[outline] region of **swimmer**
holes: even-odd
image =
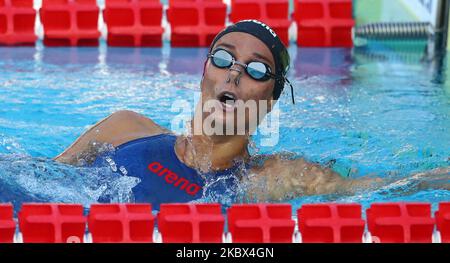
[[[76,165],[81,163],[94,166],[111,165],[121,174],[139,177],[141,181],[133,190],[135,201],[156,204],[174,202],[187,202],[202,197],[202,189],[210,178],[222,177],[245,170],[245,175],[231,179],[220,186],[216,191],[223,191],[237,183],[245,183],[248,196],[254,200],[263,201],[283,200],[289,197],[336,193],[352,193],[358,190],[374,187],[382,183],[380,178],[366,177],[355,179],[346,179],[331,169],[301,158],[284,158],[279,155],[268,156],[260,162],[255,162],[248,149],[250,136],[254,130],[251,125],[247,111],[243,123],[245,132],[239,135],[233,127],[234,134],[210,134],[203,129],[202,122],[214,115],[215,124],[233,125],[238,126],[237,113],[239,109],[238,101],[246,102],[255,101],[259,111],[267,107],[263,115],[269,113],[279,98],[286,84],[290,84],[286,77],[289,68],[290,58],[286,48],[270,27],[256,20],[245,20],[227,27],[216,36],[211,45],[204,66],[203,76],[200,84],[201,92],[201,99],[197,108],[203,108],[209,101],[220,110],[211,112],[196,111],[190,123],[190,135],[175,135],[145,116],[131,111],[123,110],[114,113],[99,122],[83,134],[69,147],[54,159],[59,162]],[[97,152],[98,148],[93,144],[110,144],[116,148],[113,154],[105,156]],[[257,125],[261,122],[262,118],[258,118]]]

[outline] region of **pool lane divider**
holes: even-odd
[[[363,220],[361,204],[352,203],[342,204],[337,203],[303,204],[293,216],[291,204],[232,204],[224,214],[220,204],[183,203],[161,204],[159,212],[152,211],[152,204],[92,204],[87,216],[81,204],[24,203],[18,214],[18,219],[13,219],[13,206],[9,204],[0,204],[0,243],[133,243],[351,243],[450,243],[450,202],[441,202],[433,218],[430,203],[419,203],[396,202],[394,203],[373,203],[366,211],[367,218]]]
[[[96,0],[43,0],[39,12],[44,31],[44,45],[49,46],[99,46],[100,31],[98,30],[99,8],[97,5]]]
[[[250,19],[256,19],[261,21],[268,25],[276,32],[278,36],[285,45],[289,47],[289,29],[293,21],[289,17],[289,1],[269,0],[262,0],[258,1],[248,0],[231,0],[231,12],[229,15],[229,20],[234,23],[235,23],[241,20]],[[297,5],[304,1],[296,1]],[[315,1],[318,2],[325,2],[323,1]]]
[[[103,11],[103,19],[108,29],[107,40],[108,46],[129,47],[162,47],[162,36],[164,32],[164,28],[160,25],[163,18],[163,6],[159,0],[109,0],[105,2],[105,8]]]
[[[37,40],[37,36],[35,34],[35,26],[36,12],[33,8],[33,0],[0,0],[0,45],[8,45],[33,46]]]
[[[294,0],[295,11],[291,18],[289,12],[289,0],[231,0],[229,7],[220,0],[171,0],[167,7],[162,5],[159,0],[105,0],[105,7],[102,11],[95,0],[42,0],[42,6],[36,11],[33,0],[0,0],[0,46],[34,45],[37,39],[34,28],[43,29],[43,41],[45,46],[98,46],[101,35],[99,28],[107,28],[107,44],[111,46],[132,47],[161,47],[165,31],[170,32],[170,45],[176,47],[208,47],[216,34],[230,23],[245,19],[257,19],[272,27],[286,45],[296,37],[289,33],[294,21],[297,25],[297,45],[312,47],[352,47],[351,31],[354,23],[351,0]],[[166,26],[166,17],[171,26]]]

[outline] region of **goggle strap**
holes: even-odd
[[[291,93],[292,103],[295,104],[294,94],[294,90],[292,85],[288,79],[286,78],[285,77],[285,81],[289,84],[291,89]]]

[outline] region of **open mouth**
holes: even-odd
[[[221,93],[220,93],[218,97],[218,100],[222,106],[225,111],[233,110],[235,106],[235,103],[237,99],[237,97],[234,93],[226,91]]]

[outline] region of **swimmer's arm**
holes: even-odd
[[[262,167],[252,169],[249,177],[245,180],[247,189],[248,196],[251,200],[262,201],[279,201],[307,195],[340,194],[354,195],[357,191],[369,191],[390,184],[401,183],[405,180],[413,183],[412,185],[417,191],[427,189],[435,189],[450,190],[450,167],[443,167],[423,172],[415,173],[402,178],[384,178],[373,175],[355,178],[345,178],[340,175],[329,168],[321,166],[318,164],[308,162],[303,159],[287,160],[283,160],[279,158],[273,158],[266,161]]]
[[[274,158],[266,161],[262,167],[253,169],[247,181],[246,179],[248,196],[251,200],[264,201],[280,201],[306,195],[317,195],[337,193],[348,194],[352,194],[359,190],[373,187],[378,185],[382,182],[380,178],[366,177],[355,179],[347,179],[330,169],[317,164],[308,162],[303,159],[285,160],[278,158]]]
[[[126,110],[121,110],[112,114],[98,122],[78,138],[65,150],[53,159],[56,161],[74,165],[78,163],[80,159],[87,159],[87,161],[91,161],[96,156],[98,148],[95,144],[109,144],[116,146],[131,140],[147,136],[149,136],[167,132],[166,130],[144,116],[135,112]]]
[[[105,124],[106,121],[110,120],[113,115],[112,114],[101,120],[91,127],[79,137],[67,148],[61,153],[57,156],[52,159],[59,162],[75,165],[77,161],[85,153],[89,151],[89,145],[92,145],[95,141],[99,142],[103,139],[100,133],[96,134],[96,130],[103,126],[107,126]]]

